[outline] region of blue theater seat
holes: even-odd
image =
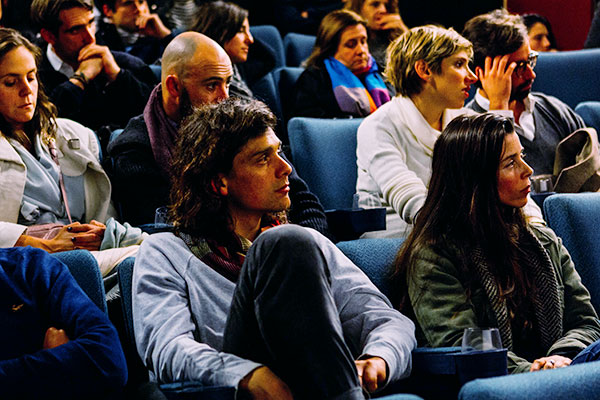
[[[538,91],[558,98],[574,109],[581,102],[600,99],[600,87],[597,83],[600,75],[600,49],[587,49],[583,50],[540,53],[537,65],[535,69],[536,77],[533,86],[533,91]]]
[[[286,65],[290,67],[299,67],[303,61],[307,59],[311,54],[316,40],[316,36],[296,33],[289,33],[285,35],[283,42],[286,60]]]
[[[596,129],[596,133],[600,132],[600,101],[586,101],[578,104],[575,108],[575,112],[581,116],[587,126]]]
[[[103,312],[107,313],[107,307],[104,286],[101,274],[96,260],[88,250],[74,250],[56,253],[51,254],[66,265],[79,285],[88,296]]]
[[[299,174],[307,183],[310,188],[318,197],[326,210],[333,209],[351,208],[353,196],[356,189],[357,172],[356,159],[356,149],[357,145],[356,132],[363,119],[329,119],[303,118],[292,118],[288,124],[288,131],[293,162]]]
[[[564,246],[568,249],[577,271],[581,277],[583,283],[590,292],[592,304],[596,310],[600,310],[600,246],[600,230],[600,193],[575,193],[573,194],[556,194],[547,198],[543,205],[545,217],[548,224],[563,241]]]

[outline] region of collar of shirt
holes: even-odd
[[[54,50],[52,45],[48,43],[46,54],[49,62],[55,71],[57,71],[70,78],[75,72],[71,66],[66,63],[58,56]]]
[[[533,112],[535,105],[535,99],[530,93],[523,101],[525,108],[521,114],[517,125],[521,127],[522,131],[521,135],[529,141],[533,141],[535,137],[535,125],[534,121]],[[475,100],[479,106],[487,111],[489,111],[490,104],[488,99],[484,97],[481,93],[481,89],[477,89],[475,96]]]
[[[124,44],[128,48],[132,46],[137,42],[141,35],[137,32],[130,32],[115,25],[115,27]]]

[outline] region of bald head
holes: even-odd
[[[178,121],[187,110],[182,110],[182,107],[199,106],[204,104],[218,102],[228,97],[228,88],[233,72],[232,66],[229,56],[218,43],[206,36],[197,32],[184,32],[172,40],[163,53],[161,66],[162,72],[161,81],[163,89],[163,105],[168,116]]]
[[[184,76],[194,64],[194,62],[209,63],[222,63],[232,65],[224,49],[216,42],[210,38],[198,32],[184,32],[173,39],[165,49],[162,58],[161,66],[162,72],[162,82],[164,83],[166,76],[174,74],[180,77]]]

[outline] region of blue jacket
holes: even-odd
[[[117,333],[105,314],[84,294],[64,264],[44,251],[30,247],[22,248],[0,248],[0,324],[3,328],[0,332],[0,392],[3,398],[92,398],[109,395],[119,391],[125,385],[127,378],[126,363]],[[65,330],[70,342],[46,351],[42,348],[46,330],[51,326]]]

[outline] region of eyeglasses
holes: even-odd
[[[527,60],[522,60],[517,62],[514,71],[517,75],[520,78],[524,78],[523,77],[527,71],[527,66],[528,66],[532,69],[534,69],[537,63],[538,56],[538,52],[534,51],[531,51],[528,56]]]

